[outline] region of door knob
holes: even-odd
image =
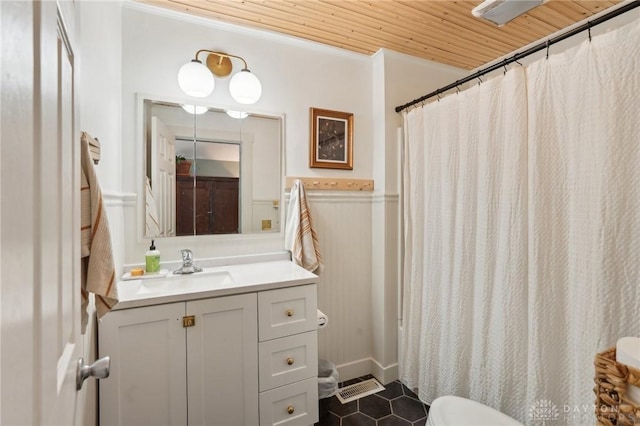
[[[95,361],[93,364],[89,365],[85,364],[82,357],[78,359],[76,375],[76,390],[79,391],[82,387],[84,380],[89,377],[93,377],[100,379],[109,377],[110,369],[110,357],[106,356]]]

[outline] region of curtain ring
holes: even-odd
[[[440,95],[440,92],[439,91],[436,93],[437,99],[437,100],[439,103],[441,99]]]
[[[589,21],[587,22],[588,30],[588,37],[590,43],[592,41],[591,30],[591,22]]]
[[[546,59],[550,58],[549,57],[549,49],[550,45],[549,40],[546,40]]]
[[[480,81],[478,81],[478,85],[479,85],[483,82],[480,75],[479,77],[478,75],[477,79]]]
[[[459,86],[457,84],[456,86],[456,94],[459,94],[460,92]]]

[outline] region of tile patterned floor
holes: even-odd
[[[385,385],[385,390],[342,405],[336,396],[320,400],[320,421],[314,426],[425,426],[429,407],[418,400],[416,395],[399,381],[396,381]],[[346,386],[372,377],[371,375],[341,383],[339,387]]]

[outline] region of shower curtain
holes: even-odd
[[[636,22],[562,53],[513,70],[469,89],[405,114],[404,187],[404,226],[405,244],[403,311],[400,348],[400,378],[428,403],[440,395],[454,394],[480,401],[526,423],[553,420],[560,424],[593,424],[593,356],[614,344],[620,337],[640,334],[640,75],[637,62],[640,55],[640,22]]]

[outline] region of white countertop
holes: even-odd
[[[175,275],[170,273],[165,277],[118,281],[119,302],[114,308],[114,310],[207,298],[267,290],[316,283],[318,276],[296,265],[290,261],[280,260],[274,261],[228,265],[215,267],[205,267],[203,271],[187,275]]]

